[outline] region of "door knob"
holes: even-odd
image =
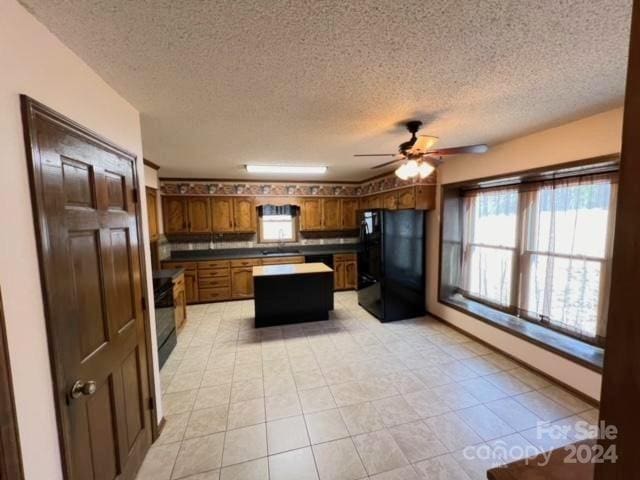
[[[71,396],[73,399],[77,399],[83,396],[89,396],[93,395],[96,391],[97,387],[95,381],[90,381],[84,382],[78,379],[74,384],[71,390]]]

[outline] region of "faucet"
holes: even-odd
[[[278,244],[277,249],[281,252],[284,250],[285,242],[283,239],[283,231],[281,228],[278,232]]]

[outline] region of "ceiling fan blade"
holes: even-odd
[[[438,142],[438,137],[431,136],[425,135],[420,135],[415,142],[411,148],[410,151],[411,154],[416,155],[422,154],[426,152]]]
[[[373,169],[377,169],[385,167],[393,164],[399,162],[403,161],[407,158],[403,155],[395,155],[396,157],[394,160],[377,165],[371,168]]]
[[[431,155],[446,155],[469,154],[482,154],[487,152],[489,148],[486,144],[476,144],[478,145],[473,145],[457,147],[439,149],[426,152],[426,154]]]
[[[385,156],[393,157],[397,155],[398,154],[355,154],[352,156],[357,157],[378,157]]]

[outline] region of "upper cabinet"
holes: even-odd
[[[234,214],[233,201],[233,197],[216,197],[212,199],[212,231],[215,233],[227,233],[234,232],[234,225],[233,218]]]
[[[212,197],[212,231],[215,233],[256,233],[256,211],[255,200],[250,197]]]
[[[435,191],[436,189],[434,185],[418,185],[407,187],[381,194],[372,195],[364,197],[360,200],[360,208],[365,209],[373,209],[382,208],[390,210],[408,209],[425,210],[431,210],[435,208]]]
[[[207,233],[211,231],[210,216],[210,202],[208,197],[193,197],[165,196],[163,199],[163,207],[164,229],[166,234],[185,233]]]
[[[341,215],[341,203],[339,198],[325,198],[323,201],[323,229],[331,231],[341,229],[342,222]]]
[[[348,207],[349,225],[356,222],[355,215],[355,211],[357,208],[357,200],[334,198],[313,198],[310,197],[302,199],[300,205],[301,214],[300,231],[336,231],[348,228],[358,228],[345,226],[344,213],[343,207],[345,201],[349,202]]]
[[[358,228],[358,222],[357,211],[359,207],[359,202],[357,198],[344,198],[340,200],[341,204],[341,227],[346,230]]]
[[[254,199],[249,197],[235,197],[233,200],[233,209],[234,231],[240,233],[252,233],[256,232],[256,208]]]
[[[185,197],[179,197],[165,196],[163,199],[163,208],[164,230],[166,234],[179,233],[188,233],[188,223],[187,200]]]
[[[305,231],[316,231],[323,230],[322,213],[323,199],[319,198],[304,198],[301,202],[300,212],[301,210],[300,230]]]
[[[194,197],[187,200],[188,219],[189,231],[191,233],[204,233],[211,232],[211,226],[210,203],[209,198],[203,197]]]
[[[148,224],[149,228],[150,240],[153,241],[157,240],[159,235],[158,215],[157,194],[157,190],[149,187],[147,187],[146,190],[147,209],[148,217]]]

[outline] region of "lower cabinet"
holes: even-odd
[[[289,257],[253,258],[246,259],[185,262],[162,262],[162,268],[185,268],[181,298],[177,298],[174,291],[174,298],[176,305],[212,302],[236,299],[248,299],[253,298],[253,266],[260,265],[272,265],[296,263],[304,263],[304,256],[293,256]],[[347,290],[357,288],[357,267],[356,254],[334,254],[334,290]],[[177,324],[182,321],[177,317]],[[182,315],[186,315],[186,309]]]
[[[186,308],[187,304],[187,300],[184,274],[174,281],[173,292],[175,319],[176,328],[181,328],[187,317],[187,312]]]
[[[348,290],[357,288],[357,258],[356,254],[336,254],[334,257],[334,290]]]
[[[231,298],[236,299],[253,298],[253,267],[236,267],[231,269]]]

